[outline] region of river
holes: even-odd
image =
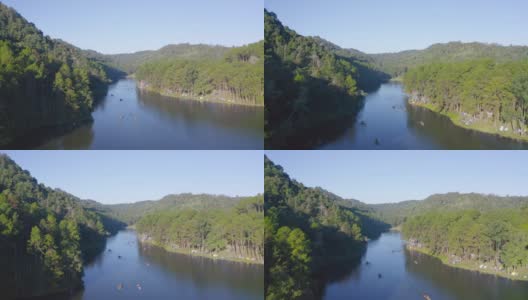
[[[178,299],[259,300],[264,299],[264,273],[263,266],[217,260],[168,252],[160,248],[139,244],[135,232],[131,230],[125,230],[112,237],[108,238],[105,251],[85,267],[83,280],[85,286],[84,290],[73,296],[65,299],[72,300],[107,300],[130,299]],[[123,284],[123,288],[118,291],[118,284]],[[137,288],[137,284],[141,285],[141,290]]]
[[[107,95],[96,106],[92,114],[94,122],[80,127],[64,135],[56,136],[52,133],[48,134],[39,132],[37,136],[27,136],[20,147],[43,149],[228,149],[263,149],[264,127],[264,109],[260,107],[255,107],[176,99],[138,90],[135,81],[131,79],[121,80],[110,86]]]
[[[423,254],[406,250],[399,232],[389,232],[381,235],[381,237],[368,243],[366,253],[363,257],[360,265],[344,276],[326,285],[323,299],[327,300],[348,299],[374,299],[379,300],[424,299],[423,294],[429,295],[434,300],[528,300],[528,281],[514,281],[494,276],[447,266],[443,264],[439,259]],[[377,275],[381,273],[381,278]]]
[[[395,83],[385,83],[378,90],[366,96],[364,100],[364,107],[359,113],[355,122],[339,136],[323,143],[320,149],[440,149],[528,149],[528,143],[520,142],[513,140],[462,128],[454,125],[447,117],[423,108],[409,105],[401,84]]]

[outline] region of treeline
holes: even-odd
[[[338,124],[351,120],[361,106],[360,97],[363,91],[373,89],[389,77],[364,61],[355,57],[351,51],[340,51],[335,46],[319,38],[305,37],[282,25],[275,14],[265,10],[265,74],[266,122],[266,148],[310,148],[320,143],[319,136],[328,136],[328,131],[342,126]]]
[[[523,209],[504,209],[482,212],[472,210],[444,212],[430,212],[409,219],[402,225],[402,231],[406,239],[410,241],[411,245],[429,250],[432,254],[446,257],[450,263],[454,264],[471,262],[480,269],[488,269],[496,271],[503,271],[514,277],[520,272],[528,273],[528,206]]]
[[[342,199],[321,189],[308,188],[289,178],[282,168],[265,157],[265,291],[266,299],[289,299],[310,298],[321,296],[321,291],[318,283],[325,279],[325,270],[330,270],[334,273],[349,262],[358,261],[364,250],[365,241],[366,237],[372,237],[387,229],[387,225],[379,221],[372,219],[361,211],[364,207],[360,205],[356,209],[356,203]]]
[[[525,60],[528,56],[528,47],[524,46],[503,46],[496,44],[474,43],[451,42],[442,44],[435,44],[423,50],[410,50],[393,53],[370,54],[369,56],[379,68],[394,77],[402,76],[409,70],[419,66],[439,62],[445,63],[452,62],[458,62],[470,60],[487,59],[491,59],[498,62],[503,62]]]
[[[493,132],[500,132],[516,136],[527,136],[528,86],[528,61],[515,61],[503,63],[499,63],[492,60],[478,60],[453,63],[437,63],[421,66],[408,71],[404,77],[405,88],[411,97],[410,101],[431,105],[438,111],[454,115],[457,120],[467,126],[489,127]]]
[[[90,120],[94,99],[98,96],[104,94],[109,80],[102,65],[86,58],[80,50],[64,42],[52,39],[46,36],[32,24],[28,22],[14,10],[0,3],[0,145],[6,145],[12,143],[18,137],[38,128],[58,126],[68,128],[86,120]]]
[[[107,233],[99,215],[83,208],[78,198],[59,190],[52,190],[37,182],[28,172],[23,170],[5,155],[0,155],[0,264],[2,268],[0,275],[0,285],[3,297],[11,298],[37,296],[73,290],[82,286],[83,261],[92,257],[102,249]]]
[[[149,214],[143,216],[135,226],[143,241],[150,242],[179,251],[189,251],[193,253],[206,254],[221,258],[249,260],[263,263],[264,253],[263,237],[264,233],[264,204],[263,196],[259,195],[241,200],[233,207],[228,209],[194,209],[188,208],[167,210]]]
[[[136,77],[140,82],[140,88],[155,91],[169,96],[186,97],[202,100],[212,100],[222,102],[264,106],[264,100],[264,69],[263,41],[242,47],[234,48],[228,51],[222,59],[165,59],[152,62],[147,62],[139,67],[136,73]]]
[[[449,211],[476,210],[483,212],[500,209],[519,209],[528,206],[528,197],[514,196],[501,196],[490,194],[468,193],[447,193],[443,194],[434,194],[422,200],[412,200],[395,203],[375,204],[370,205],[375,211],[378,218],[394,226],[400,225],[410,218],[419,215],[424,214],[430,211]]]

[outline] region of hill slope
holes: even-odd
[[[91,120],[91,113],[95,99],[105,93],[106,87],[110,80],[106,73],[107,68],[97,62],[85,57],[81,50],[63,41],[51,39],[26,20],[14,10],[0,3],[0,67],[0,124],[0,146],[12,143],[19,137],[40,128],[49,127],[69,128],[75,126],[84,121]]]
[[[283,299],[312,298],[321,295],[320,282],[328,280],[324,269],[331,268],[334,273],[346,266],[354,266],[353,262],[358,261],[364,251],[365,239],[375,237],[389,228],[386,224],[372,217],[374,212],[362,203],[343,199],[320,188],[309,188],[291,179],[280,166],[276,165],[266,157],[265,162],[265,288],[266,299]]]
[[[528,197],[504,197],[493,195],[488,195],[473,193],[466,194],[456,193],[447,193],[445,194],[438,194],[432,195],[423,200],[417,200],[405,201],[397,203],[375,204],[370,206],[379,214],[381,219],[393,225],[399,225],[404,222],[407,218],[433,211],[450,211],[475,210],[483,212],[499,209],[517,209],[528,206]]]
[[[98,214],[83,207],[81,200],[61,190],[54,190],[38,183],[28,172],[23,170],[13,161],[5,155],[0,155],[0,264],[3,268],[0,272],[0,285],[3,297],[8,298],[36,296],[74,290],[82,285],[83,262],[94,256],[104,247],[105,239],[111,228],[104,228],[105,220]]]
[[[394,53],[372,54],[368,55],[375,61],[377,66],[384,71],[394,77],[402,75],[411,69],[420,65],[442,62],[459,62],[468,60],[485,59],[491,59],[498,62],[514,61],[528,59],[528,46],[503,46],[495,44],[488,44],[475,42],[473,43],[449,42],[450,43],[435,44],[423,50],[411,50]]]
[[[343,127],[342,122],[350,122],[362,105],[361,96],[365,91],[372,90],[388,79],[387,75],[379,71],[362,57],[353,55],[351,51],[345,51],[319,38],[305,37],[282,25],[275,13],[265,11],[265,56],[266,148],[312,148],[320,143],[320,136],[328,136],[330,132]]]

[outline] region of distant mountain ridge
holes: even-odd
[[[93,200],[85,200],[83,205],[107,216],[113,218],[131,225],[136,223],[142,217],[147,214],[176,209],[224,209],[233,207],[242,200],[249,197],[233,197],[222,195],[200,194],[182,193],[180,194],[173,194],[167,195],[158,200],[148,200],[131,203],[111,204],[103,204]]]

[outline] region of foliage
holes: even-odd
[[[100,249],[101,244],[107,234],[101,222],[99,215],[83,208],[79,199],[62,191],[48,188],[36,181],[28,172],[23,170],[5,155],[0,155],[0,259],[3,267],[2,276],[7,276],[1,281],[2,289],[7,295],[18,296],[29,296],[73,289],[81,285],[82,269],[82,261]]]
[[[361,106],[360,96],[363,91],[372,90],[389,77],[377,70],[363,57],[358,57],[351,51],[346,51],[319,38],[305,37],[282,25],[275,14],[265,11],[265,60],[266,144],[266,148],[307,148],[314,147],[318,142],[318,132],[323,132],[333,127],[338,123],[352,119]]]
[[[34,26],[12,9],[0,3],[0,145],[11,143],[17,137],[37,128],[49,126],[67,126],[91,119],[90,115],[95,97],[103,92],[109,82],[105,70],[102,65],[85,57],[79,49],[62,41],[54,40],[46,36]]]
[[[223,59],[177,59],[171,58],[147,62],[139,67],[136,74],[136,78],[141,81],[140,86],[166,94],[184,97],[204,97],[227,102],[231,101],[242,104],[263,105],[263,85],[264,81],[263,76],[263,41],[242,47],[233,48],[226,52]]]
[[[477,61],[468,61],[453,63],[438,63],[421,66],[407,72],[404,78],[405,89],[411,94],[412,99],[429,103],[446,112],[454,112],[464,116],[469,120],[487,120],[494,123],[497,128],[504,124],[517,134],[524,135],[528,119],[527,115],[528,105],[528,96],[526,92],[528,88],[528,61],[500,63],[490,60],[481,60]]]
[[[487,195],[475,193],[469,193],[465,194],[457,193],[447,193],[445,194],[438,194],[432,195],[423,200],[417,200],[405,201],[397,203],[374,204],[370,206],[376,211],[379,218],[394,226],[401,225],[408,218],[426,213],[430,211],[449,211],[472,210],[477,210],[483,212],[499,209],[519,209],[528,205],[528,197],[521,197],[509,196],[503,197],[495,195]]]
[[[343,199],[319,188],[308,188],[297,182],[290,179],[280,166],[276,165],[265,157],[265,286],[267,299],[296,299],[304,296],[309,297],[317,294],[318,290],[314,283],[314,278],[327,268],[338,269],[343,266],[343,262],[358,259],[364,246],[365,237],[374,237],[389,228],[385,224],[370,217],[373,212],[365,204]]]
[[[474,43],[451,42],[442,44],[435,44],[423,50],[411,50],[394,53],[373,54],[369,55],[378,67],[392,76],[397,77],[403,75],[409,70],[419,66],[434,63],[447,63],[460,62],[470,60],[475,60],[490,59],[497,62],[505,62],[522,60],[528,58],[528,47],[524,46],[502,46],[495,44],[488,44],[473,42]]]
[[[410,218],[403,225],[402,230],[405,237],[419,243],[436,255],[446,255],[458,257],[466,261],[475,261],[479,263],[491,264],[498,269],[505,268],[510,271],[514,271],[520,268],[528,268],[528,208],[522,209],[496,209],[491,211],[481,212],[474,210],[450,211],[431,211],[424,214]]]
[[[227,252],[234,258],[243,257],[263,262],[264,253],[263,240],[264,230],[263,195],[253,197],[233,200],[236,204],[229,208],[181,208],[161,211],[144,215],[136,225],[137,232],[158,244],[173,248],[199,251],[201,253],[214,253]]]

